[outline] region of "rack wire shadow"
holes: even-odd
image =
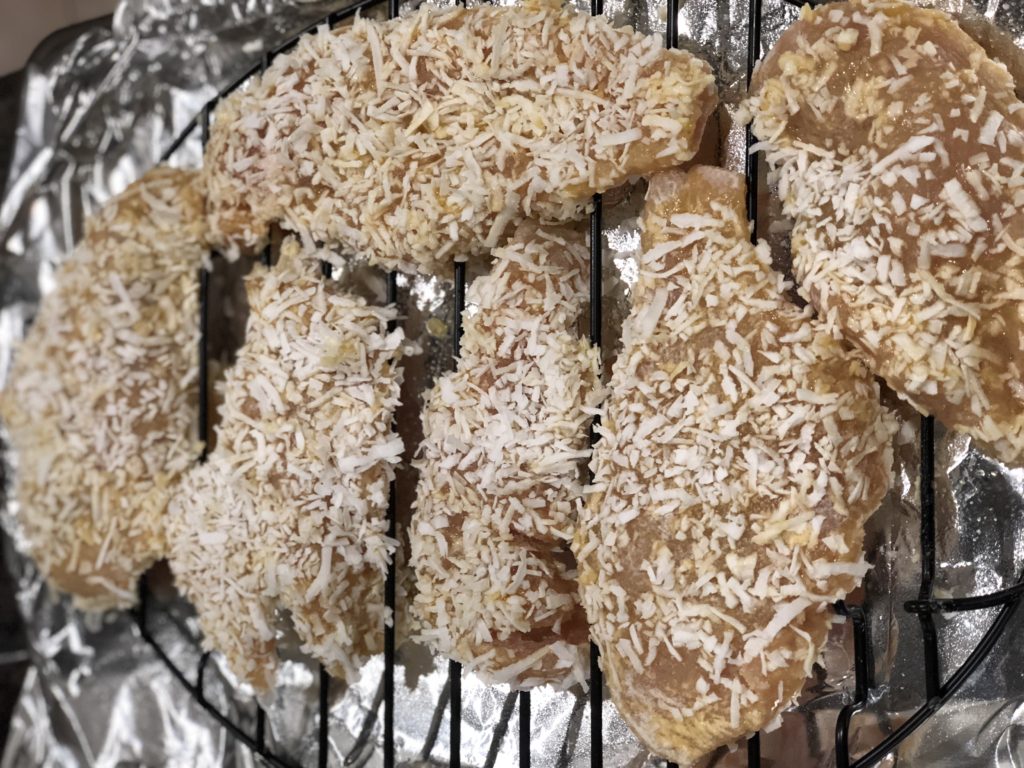
[[[834,610],[849,619],[853,628],[855,685],[853,699],[840,710],[835,729],[836,768],[868,768],[879,763],[955,695],[986,658],[1007,627],[1024,594],[1024,571],[1011,587],[988,594],[960,598],[938,599],[932,595],[936,571],[934,476],[934,421],[922,416],[920,431],[921,578],[918,599],[906,602],[903,609],[918,617],[921,625],[927,699],[918,710],[874,747],[856,758],[849,753],[853,718],[866,708],[873,687],[869,629],[863,607],[839,601]],[[273,768],[301,768],[290,756],[278,754],[268,746],[265,711],[257,707],[255,730],[250,733],[206,698],[203,678],[210,654],[202,653],[193,683],[161,646],[150,625],[151,602],[146,580],[143,576],[135,619],[142,636],[193,699],[236,739]],[[279,55],[292,49],[302,36],[322,26],[333,27],[363,11],[386,6],[388,18],[398,17],[398,0],[362,0],[331,13],[265,53],[252,66],[210,100],[166,149],[161,160],[168,160],[199,128],[205,148],[211,114],[218,102],[265,69]],[[966,661],[943,681],[934,619],[936,615],[999,607],[998,614]],[[448,674],[430,725],[431,743],[437,736],[446,706],[449,714],[449,768],[461,768],[461,664],[449,661]],[[603,213],[601,195],[594,196],[590,220],[590,342],[600,350],[602,319]],[[385,629],[384,673],[376,703],[383,703],[383,761],[385,768],[394,768],[396,761],[394,722],[395,633],[393,626]],[[495,748],[506,734],[514,710],[518,711],[519,768],[529,768],[531,761],[531,714],[528,690],[506,697],[486,762],[494,765]],[[602,707],[603,691],[598,649],[591,645],[591,683],[586,706],[590,713],[590,768],[604,768]],[[207,334],[209,319],[209,271],[200,271],[200,372],[199,435],[207,434],[209,405],[207,399]],[[330,678],[321,666],[319,676],[317,767],[327,768]],[[747,85],[761,53],[762,0],[749,0],[747,27]],[[758,230],[758,192],[765,180],[757,155],[748,152],[745,169],[748,213],[755,237]],[[453,357],[459,357],[466,284],[465,263],[456,263],[453,268],[454,298]],[[666,47],[677,47],[679,0],[667,0]],[[754,734],[747,742],[747,767],[761,766],[760,734]],[[385,582],[386,604],[393,612],[395,605],[395,571],[392,563]],[[388,274],[387,299],[390,304],[397,300],[396,272]],[[390,536],[395,534],[394,484],[388,513]],[[589,0],[592,15],[603,14],[603,0]],[[368,719],[361,736],[367,739],[373,722]],[[373,706],[369,718],[377,718],[378,706]],[[747,147],[755,143],[748,129]],[[784,0],[797,7],[801,0]],[[269,251],[262,258],[268,264]]]

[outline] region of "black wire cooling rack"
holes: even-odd
[[[927,701],[887,737],[859,757],[851,756],[849,741],[853,716],[866,708],[873,685],[868,623],[862,607],[839,601],[834,609],[850,621],[853,629],[855,686],[853,700],[840,710],[835,729],[836,768],[866,768],[877,764],[958,692],[996,644],[1016,610],[1024,590],[1024,571],[1011,587],[985,595],[947,599],[934,599],[932,587],[935,579],[934,424],[932,417],[920,418],[920,513],[921,575],[918,599],[906,602],[903,608],[920,619]],[[242,744],[274,768],[301,768],[291,757],[277,753],[267,745],[265,712],[258,707],[252,730],[225,714],[207,698],[203,680],[210,653],[200,655],[193,683],[164,650],[152,629],[150,592],[145,577],[140,582],[140,601],[134,615],[141,635],[196,702]],[[211,114],[218,102],[268,66],[275,57],[292,49],[302,36],[324,25],[331,28],[360,12],[385,7],[389,19],[399,16],[399,0],[363,0],[334,12],[264,54],[253,66],[211,99],[164,153],[162,160],[168,160],[198,128],[205,147]],[[934,615],[997,608],[998,614],[966,661],[943,681]],[[597,347],[601,346],[603,236],[601,195],[595,195],[590,220],[590,342]],[[461,768],[461,664],[449,661],[448,676],[430,729],[435,739],[445,705],[449,712],[450,768]],[[396,760],[394,723],[395,629],[387,627],[384,640],[384,670],[378,696],[383,707],[383,765],[394,768]],[[603,694],[597,647],[591,646],[589,709],[591,768],[603,768],[602,712]],[[199,435],[208,434],[207,353],[210,272],[200,272]],[[519,767],[530,768],[530,692],[524,691],[507,698],[491,747],[505,736],[516,703],[518,711]],[[320,667],[317,768],[328,766],[328,722],[330,677]],[[762,0],[750,0],[747,23],[748,45],[747,84],[761,50]],[[454,264],[454,301],[453,356],[459,357],[466,283],[465,264]],[[746,169],[748,214],[757,233],[760,169],[757,155],[747,154]],[[667,0],[666,46],[677,47],[679,0]],[[761,766],[760,736],[756,734],[747,741],[747,765]],[[393,563],[385,580],[386,606],[395,609],[395,571]],[[364,749],[380,706],[373,706],[356,745]],[[397,297],[396,273],[391,272],[387,282],[387,300],[393,303]],[[389,534],[395,536],[394,485],[389,510]],[[603,0],[589,0],[592,15],[603,14]],[[748,128],[747,145],[754,143]],[[800,0],[784,0],[798,6]],[[262,258],[269,262],[269,249]]]

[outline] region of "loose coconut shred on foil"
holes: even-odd
[[[13,164],[0,210],[0,382],[9,375],[12,347],[23,336],[41,295],[53,289],[53,270],[81,235],[85,217],[143,173],[208,98],[284,37],[339,5],[271,0],[197,0],[170,5],[156,0],[125,0],[112,18],[53,38],[37,50],[28,68]],[[22,535],[7,513],[7,564],[16,572],[33,665],[26,676],[0,767],[107,765],[251,766],[256,761],[191,701],[123,614],[87,618],[53,595],[20,551]],[[919,622],[901,607],[919,589],[918,417],[903,407],[894,490],[868,524],[865,547],[871,570],[851,601],[864,603],[871,631],[874,684],[867,712],[855,716],[851,740],[855,753],[877,743],[926,700]],[[976,450],[968,438],[939,430],[936,449],[937,596],[971,594],[1007,586],[1024,564],[1024,470],[1009,470]],[[899,766],[1016,766],[1024,753],[1024,665],[1011,650],[1024,631],[1024,614],[1018,614],[974,678],[899,750]],[[742,171],[744,133],[733,119],[745,85],[748,7],[745,0],[680,0],[680,45],[702,55],[715,70],[723,102],[706,144],[710,159]],[[767,764],[801,767],[831,765],[835,715],[853,693],[852,642],[849,625],[837,624],[797,706],[761,742]],[[406,336],[425,352],[407,359],[398,427],[408,446],[419,441],[420,396],[451,363],[452,296],[445,280],[400,277],[399,300]],[[399,765],[447,764],[446,662],[406,643],[397,655],[395,723]],[[278,630],[277,694],[268,707],[268,731],[274,750],[304,765],[316,764],[317,669],[297,651],[300,643],[284,620]],[[381,707],[383,658],[378,654],[348,683],[331,686],[330,724],[331,764],[381,764]],[[605,198],[605,363],[613,359],[636,273],[641,188]],[[486,686],[469,673],[463,679],[462,765],[512,765],[517,757],[515,701],[505,686]],[[532,693],[532,761],[537,766],[589,766],[590,724],[587,701],[578,691],[539,688]],[[1004,59],[1020,85],[1024,70],[1013,43],[1024,44],[1024,4],[1012,0],[939,0],[938,7],[961,15],[970,33]],[[199,659],[195,615],[175,594],[161,566],[150,572],[149,626],[185,674],[194,675]],[[238,345],[246,313],[240,270],[217,260],[211,287],[211,345],[222,352],[210,372],[216,379]],[[942,667],[947,677],[971,652],[996,613],[990,610],[937,619]],[[256,700],[213,656],[205,674],[207,699],[253,732]],[[606,701],[603,734],[605,766],[656,766]],[[789,231],[767,184],[762,184],[757,232],[772,244],[775,267],[787,271]],[[606,0],[613,24],[631,24],[644,33],[664,33],[665,3]],[[382,304],[384,275],[365,264],[336,259],[345,288]],[[762,32],[766,51],[799,11],[780,0],[764,0]],[[404,465],[397,472],[400,522],[415,492],[415,475]],[[4,458],[5,512],[16,512],[10,456]],[[196,167],[198,140],[187,143],[173,160],[180,167]],[[745,766],[746,754],[721,751],[704,764]],[[0,653],[0,664],[18,660]]]

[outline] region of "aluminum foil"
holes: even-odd
[[[8,371],[12,345],[24,332],[40,297],[51,288],[53,267],[69,252],[88,214],[148,168],[209,97],[250,65],[263,50],[339,5],[278,0],[123,0],[110,25],[89,25],[66,44],[41,47],[29,65],[13,164],[0,216],[0,383]],[[7,558],[16,571],[33,663],[24,684],[0,768],[39,766],[252,766],[256,760],[195,703],[141,637],[129,615],[83,616],[47,590],[29,562],[12,551]],[[918,418],[892,398],[906,419],[899,439],[896,487],[869,524],[868,547],[873,570],[851,602],[864,604],[870,632],[873,685],[867,710],[854,718],[851,739],[855,753],[870,748],[926,701],[920,625],[902,603],[917,596],[920,576]],[[1010,585],[1024,566],[1024,471],[1008,470],[974,450],[968,439],[939,430],[936,443],[937,596],[974,594]],[[883,766],[1024,766],[1024,663],[1014,651],[1024,627],[1021,611],[975,676]],[[762,735],[762,755],[769,766],[823,766],[833,764],[836,713],[854,695],[851,625],[838,623],[797,709],[785,715],[780,729]],[[744,130],[731,119],[745,88],[748,0],[680,0],[680,43],[714,65],[724,103],[710,140],[722,165],[742,171],[745,155]],[[449,753],[446,661],[406,642],[397,655],[395,726],[400,766],[446,765]],[[399,290],[407,331],[425,350],[408,364],[405,403],[398,424],[408,442],[415,444],[420,392],[450,364],[451,288],[444,281],[400,278]],[[318,672],[285,638],[278,692],[266,705],[269,741],[274,751],[306,766],[317,763]],[[329,765],[381,765],[382,657],[376,657],[350,685],[331,685]],[[462,761],[475,768],[518,764],[518,699],[503,686],[486,686],[467,674],[462,681]],[[590,716],[584,691],[532,692],[531,764],[564,768],[590,765]],[[635,271],[641,187],[605,201],[606,363],[611,361]],[[151,571],[147,627],[193,683],[200,663],[195,618],[175,593],[165,567]],[[1016,0],[937,0],[936,5],[961,15],[983,37],[1001,40],[1015,72],[1013,41],[1024,45],[1024,5]],[[996,613],[994,609],[937,619],[943,679],[968,657]],[[257,703],[249,690],[236,684],[214,654],[203,673],[207,700],[252,733]],[[640,746],[606,700],[603,715],[604,765],[617,768],[661,765]],[[608,0],[605,11],[617,22],[658,34],[665,30],[665,3],[642,0]],[[771,204],[767,179],[758,231],[771,240],[779,268],[787,267],[787,227]],[[238,274],[223,272],[215,283],[224,330],[237,328],[245,312],[237,302]],[[799,11],[781,0],[763,0],[762,39],[766,51]],[[370,296],[383,297],[382,276],[365,266],[349,264],[335,276]],[[745,766],[745,753],[724,749],[706,759],[704,766]],[[407,468],[399,476],[399,506],[407,508],[415,478]],[[197,141],[176,152],[172,162],[186,167],[199,161]],[[17,549],[18,532],[7,514],[8,546]],[[236,334],[225,333],[225,362]]]

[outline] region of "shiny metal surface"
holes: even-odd
[[[281,0],[124,0],[110,29],[90,29],[67,47],[41,50],[29,68],[8,194],[0,205],[0,383],[36,303],[51,285],[53,268],[71,248],[88,214],[148,168],[209,97],[253,63],[263,50],[339,4],[285,2]],[[14,557],[35,666],[27,678],[0,768],[39,766],[251,766],[254,760],[190,701],[123,614],[92,618],[73,612],[40,583],[29,562]],[[853,745],[874,745],[925,699],[918,621],[903,610],[903,601],[915,597],[919,578],[916,417],[904,407],[896,489],[869,524],[870,572],[862,596],[870,625],[876,683],[869,711],[854,718]],[[1008,470],[974,451],[966,439],[940,431],[937,446],[938,595],[963,595],[1006,587],[1024,565],[1024,470]],[[884,765],[963,767],[1024,765],[1024,660],[1016,649],[1024,635],[1024,617],[1018,615],[976,678]],[[839,623],[799,708],[785,716],[781,728],[761,736],[765,764],[800,767],[831,765],[835,714],[853,693],[852,643],[847,626]],[[444,765],[448,756],[445,662],[408,643],[399,650],[395,725],[400,765]],[[717,70],[727,116],[735,114],[746,70],[746,0],[680,2],[680,43],[711,60]],[[399,428],[414,440],[418,393],[449,363],[450,289],[443,281],[400,278],[408,334],[419,340],[426,354],[408,366],[407,407]],[[379,708],[382,659],[376,658],[350,686],[332,686],[331,765],[381,765]],[[506,688],[486,686],[468,675],[463,680],[462,764],[508,766],[518,763],[517,715]],[[286,646],[277,696],[267,704],[269,734],[278,751],[308,766],[316,763],[317,671]],[[537,690],[531,696],[533,766],[589,766],[590,725],[584,693]],[[639,246],[636,221],[643,189],[605,199],[606,277],[605,336],[611,359],[635,269],[630,258]],[[150,615],[162,646],[191,675],[199,661],[192,614],[175,596],[165,572],[150,574],[154,592]],[[945,675],[969,654],[995,612],[983,611],[938,620]],[[603,720],[605,766],[655,765],[606,701]],[[256,704],[248,691],[233,684],[214,656],[206,673],[208,697],[252,729]],[[941,0],[942,8],[996,21],[1018,45],[1024,42],[1024,2],[989,0],[974,8],[961,0]],[[615,21],[660,34],[665,28],[664,3],[608,0],[605,8]],[[765,0],[763,42],[770,45],[799,11],[781,0]],[[743,129],[724,120],[720,128],[721,164],[743,170]],[[362,265],[349,265],[343,278],[371,295],[383,296],[383,276]],[[771,236],[780,267],[786,263],[786,228],[765,205],[761,233]],[[198,145],[188,142],[172,161],[186,166],[198,163]],[[745,766],[745,754],[721,752],[708,765]],[[7,498],[4,523],[17,543],[14,499]],[[408,507],[411,477],[399,482],[399,507]]]

